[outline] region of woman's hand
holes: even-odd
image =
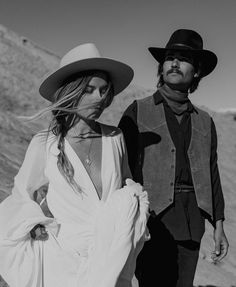
[[[139,195],[144,191],[143,186],[140,184],[136,182],[129,178],[128,177],[125,181],[126,185],[130,188],[133,188],[134,194]]]
[[[40,240],[44,241],[48,239],[48,234],[46,230],[44,225],[38,224],[30,231],[31,238],[35,240]]]

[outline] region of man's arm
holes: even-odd
[[[214,229],[213,238],[215,243],[215,247],[212,256],[212,260],[216,263],[223,259],[226,255],[228,251],[229,244],[225,234],[223,225],[224,217],[224,200],[220,178],[217,161],[217,135],[215,125],[212,119],[211,132],[211,139],[212,137],[211,146],[211,160],[210,164],[211,170],[212,192],[213,200],[213,211]]]

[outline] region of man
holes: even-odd
[[[193,93],[197,88],[200,80],[212,72],[217,64],[217,57],[213,52],[203,49],[203,42],[201,36],[195,31],[184,29],[179,29],[172,34],[165,48],[148,48],[152,55],[159,63],[158,71],[159,79],[156,92],[151,96],[133,102],[127,109],[122,117],[119,125],[125,136],[128,152],[130,166],[134,179],[144,185],[144,189],[148,191],[150,204],[150,216],[148,224],[151,240],[146,242],[143,249],[137,258],[136,275],[139,282],[139,287],[162,286],[192,287],[199,254],[200,243],[205,229],[205,219],[209,220],[214,226],[214,236],[215,245],[211,260],[218,262],[226,255],[228,248],[228,242],[223,229],[224,211],[224,202],[217,163],[217,137],[214,122],[208,113],[194,106],[189,99],[189,93]]]

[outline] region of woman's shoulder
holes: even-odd
[[[31,144],[41,145],[46,143],[46,140],[47,136],[46,131],[42,130],[33,135],[31,140]]]
[[[48,139],[52,138],[53,135],[49,132],[47,131],[49,130],[42,130],[38,131],[34,136],[33,134],[32,141],[41,143],[45,143],[49,140]]]
[[[31,148],[32,149],[39,152],[49,154],[58,155],[60,152],[57,146],[57,136],[52,133],[53,132],[48,132],[48,130],[42,130],[33,136],[33,137],[30,144]]]
[[[32,137],[30,144],[32,147],[32,145],[39,148],[45,148],[49,144],[51,144],[57,140],[55,139],[57,139],[55,135],[47,130],[42,130],[38,132]]]

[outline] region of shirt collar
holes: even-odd
[[[162,103],[166,105],[168,105],[164,98],[163,97],[158,91],[158,89],[153,95],[154,103],[156,105],[160,105],[158,104]],[[187,111],[190,113],[194,112],[198,113],[198,112],[194,106],[191,102],[190,100],[188,103],[188,107]]]

